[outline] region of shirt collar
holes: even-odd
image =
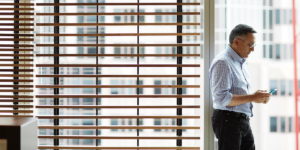
[[[227,53],[231,56],[234,61],[237,61],[242,64],[246,61],[246,58],[243,58],[238,55],[231,47],[230,45],[227,45],[226,49]]]

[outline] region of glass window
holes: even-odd
[[[94,123],[93,124],[93,119],[81,119],[83,120],[82,124],[85,125],[93,125]]]
[[[145,21],[145,16],[144,15],[140,15],[139,17],[139,21],[140,23],[144,23]],[[142,9],[140,9],[139,12],[146,12]]]
[[[89,47],[88,50],[88,54],[96,54],[96,48],[92,47],[94,48]]]
[[[187,94],[187,92],[186,88],[182,88],[182,94]],[[182,84],[182,85],[186,85],[187,84],[185,79],[184,81],[183,79]]]
[[[118,88],[111,88],[111,94],[118,94]],[[111,85],[118,85],[118,80],[111,80]]]
[[[266,29],[266,10],[263,10],[263,29]]]
[[[280,59],[280,45],[278,44],[276,44],[276,59]]]
[[[80,123],[79,119],[73,119],[72,121],[72,125],[79,125],[79,121]]]
[[[133,94],[133,88],[128,88],[128,94]],[[134,81],[133,83],[133,80],[129,80],[129,85],[133,85]]]
[[[276,24],[280,24],[280,11],[281,10],[277,9],[275,11],[276,15],[275,13],[276,17],[276,22],[275,20]]]
[[[155,15],[155,22],[160,23],[162,22],[162,15]],[[156,9],[155,12],[158,13],[162,12],[162,10],[160,9]]]
[[[84,23],[84,16],[77,16],[78,21],[77,19],[78,23]]]
[[[75,105],[79,105],[79,98],[73,98],[72,100],[72,104]]]
[[[161,119],[157,118],[155,118],[154,121],[154,125],[161,125]],[[154,132],[160,132],[162,130],[160,129],[154,129]]]
[[[290,48],[290,58],[293,59],[293,45],[291,45]]]
[[[96,23],[97,21],[97,16],[87,16],[87,23]]]
[[[111,119],[111,125],[114,126],[118,125],[118,120],[116,119]],[[111,129],[111,131],[118,131],[118,129]]]
[[[286,55],[287,51],[287,45],[284,44],[283,47],[283,59],[287,59],[287,53]]]
[[[156,54],[161,54],[161,47],[156,47]]]
[[[72,144],[75,145],[79,145],[79,139],[72,139]]]
[[[270,132],[277,132],[277,118],[275,117],[270,117]]]
[[[177,22],[177,15],[172,15],[172,22],[175,23]],[[177,10],[176,9],[172,9],[172,12],[177,12]]]
[[[280,83],[280,91],[282,92],[280,92],[282,96],[284,96],[286,92],[285,91],[285,80],[281,80]]]
[[[73,71],[72,74],[79,74],[79,68],[73,68],[72,71]]]
[[[88,27],[87,30],[88,35],[89,34],[93,34],[97,33],[97,29],[94,27]]]
[[[139,89],[135,89],[139,91],[139,94],[143,94],[143,88],[137,88]],[[143,80],[139,80],[139,85],[143,85]]]
[[[79,130],[73,130],[72,133],[72,135],[79,135]]]
[[[94,68],[83,68],[83,74],[94,74]],[[93,80],[88,80],[91,81]],[[92,83],[91,82],[91,84],[92,84]]]
[[[288,19],[289,17],[288,23],[290,23],[291,25],[292,21],[292,10],[289,10],[289,15]]]
[[[273,27],[273,13],[272,15],[273,11],[271,10],[269,10],[269,28],[272,29]]]
[[[169,94],[169,88],[164,88],[164,92],[165,94]],[[165,80],[164,83],[164,85],[169,85],[169,81],[167,80]]]
[[[84,37],[82,36],[77,36],[77,41],[84,41]]]
[[[84,29],[82,28],[77,28],[77,33],[79,34],[83,34],[84,33]]]
[[[82,142],[83,145],[93,145],[93,139],[83,139]]]
[[[176,88],[172,88],[172,94],[176,94],[177,93]],[[172,85],[176,85],[176,80],[172,80]]]
[[[46,135],[46,129],[39,129],[39,135]]]
[[[121,21],[121,16],[114,16],[114,22],[116,23],[120,23]]]
[[[286,10],[283,10],[283,24],[286,24],[288,22],[286,21],[287,15]]]
[[[292,117],[289,117],[289,132],[292,132]]]
[[[275,90],[273,89],[277,89],[277,80],[270,80],[270,91]],[[276,91],[271,95],[277,95],[277,91]]]
[[[114,54],[121,54],[121,48],[119,47],[115,47],[114,50]],[[116,57],[114,58],[121,58],[118,56]]]
[[[266,45],[263,45],[263,58],[266,58]]]
[[[84,48],[82,47],[78,47],[77,50],[77,54],[84,54]]]
[[[161,88],[154,88],[154,94],[161,94]],[[161,85],[161,80],[155,80],[154,83],[154,85]]]
[[[83,98],[83,105],[93,105],[93,98]]]
[[[290,97],[292,95],[293,85],[293,81],[291,80],[289,80],[289,88],[288,93]]]
[[[271,45],[269,45],[269,58],[272,59],[273,57],[273,46]]]
[[[285,117],[281,117],[280,121],[281,123],[281,128],[280,126],[281,132],[285,132]]]
[[[136,48],[132,47],[130,49],[130,54],[135,54],[135,49]],[[130,57],[133,58],[135,57]]]

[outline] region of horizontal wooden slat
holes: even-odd
[[[33,69],[0,69],[0,72],[33,72]]]
[[[27,79],[0,79],[0,82],[33,82],[33,80]]]
[[[139,46],[143,47],[148,46],[200,46],[200,44],[36,44],[37,47],[53,47],[51,46],[58,47],[70,47],[87,46],[91,47],[94,46],[103,46],[101,47],[108,46],[115,46],[119,47],[126,46]],[[1,44],[0,46],[1,48]]]
[[[34,18],[0,18],[0,20],[9,21],[34,21]],[[0,12],[0,14],[1,14],[1,13]]]
[[[78,6],[87,5],[85,6],[93,5],[91,6],[98,5],[106,6],[109,5],[113,5],[117,6],[118,5],[138,5],[142,6],[147,5],[172,5],[177,6],[184,5],[182,6],[191,5],[200,5],[200,3],[38,3],[35,5],[40,6]]]
[[[78,125],[72,126],[66,126],[60,125],[58,126],[38,126],[38,129],[200,129],[200,127],[198,126],[122,126],[124,125],[120,126],[76,126]]]
[[[162,109],[169,108],[200,108],[199,104],[197,107],[197,105],[193,106],[106,106],[100,105],[94,106],[96,105],[92,106],[82,105],[72,105],[74,106],[68,105],[64,105],[60,106],[54,105],[37,105],[36,108],[92,108],[97,109],[101,108],[114,109],[119,108],[117,109],[126,108],[130,108],[128,109],[135,108],[139,108],[139,109],[143,108],[147,109],[158,108],[164,108]]]
[[[33,85],[31,85],[25,84],[27,85],[21,84],[13,84],[11,85],[1,85],[1,87],[21,87],[26,88],[24,87],[29,88],[33,88]]]
[[[16,61],[20,62],[27,61],[33,61],[33,59],[0,59],[0,61]],[[0,49],[0,51],[1,51],[1,50]]]
[[[65,95],[59,94],[61,95],[36,95],[36,98],[200,98],[200,95]]]
[[[0,99],[0,102],[33,102],[33,100],[22,100],[24,99],[20,100],[16,100],[4,99]]]
[[[0,47],[34,47],[34,45],[26,44],[0,44]],[[2,53],[1,55],[3,55]]]
[[[33,108],[33,105],[0,105],[0,109],[1,107],[4,108]],[[0,101],[1,101],[1,100],[0,99]]]
[[[200,54],[36,54],[37,57],[70,57],[200,57]]]
[[[0,74],[0,77],[33,77],[33,74]],[[2,66],[1,64],[0,66]],[[2,87],[1,85],[0,87]]]
[[[20,37],[25,36],[32,36],[33,37],[35,35],[31,34],[0,34],[0,36],[22,36]]]
[[[74,116],[76,115],[70,116],[56,115],[54,116],[48,115],[46,116],[35,116],[38,117],[40,119],[75,119],[73,118],[80,119],[101,119],[99,118],[103,119],[118,118],[172,118],[179,119],[183,118],[190,119],[198,119],[201,117],[199,116],[90,116],[86,115],[78,116],[80,115]]]
[[[0,67],[5,66],[9,66],[22,67],[33,67],[33,64],[0,64]]]
[[[0,117],[4,117],[17,118],[29,117],[33,117],[33,115],[0,115]]]
[[[20,10],[34,10],[34,8],[0,8],[0,10],[17,10],[15,11]]]
[[[173,64],[37,64],[36,67],[200,67],[200,65],[196,64],[185,64],[181,65]],[[1,67],[1,63],[0,65]]]
[[[0,3],[0,5],[5,5],[8,6],[6,5],[11,6],[34,6],[34,4],[32,3],[13,3],[13,1],[10,3]]]
[[[200,85],[36,85],[36,88],[200,88]]]
[[[190,36],[194,35],[197,36],[201,34],[199,33],[114,33],[98,34],[51,34],[43,33],[39,33],[35,35],[38,36],[181,36],[185,35],[186,36]]]
[[[0,41],[34,41],[34,39],[26,38],[0,38]]]
[[[4,90],[0,89],[0,92],[33,92],[33,90],[29,90],[31,89],[28,90],[26,89],[22,90],[24,89],[20,90]]]
[[[26,95],[1,95],[1,98],[34,98],[34,96]]]
[[[2,12],[1,11],[0,16],[6,15],[11,16],[15,16],[13,15],[18,16],[25,16],[23,15],[29,16],[33,16],[34,14],[35,13],[22,12],[16,13]]]
[[[36,26],[147,26],[145,25],[150,26],[177,26],[194,25],[200,25],[200,23],[36,23]]]
[[[154,137],[156,136],[150,137],[152,136],[148,137],[136,136],[135,137],[123,136],[65,136],[61,135],[59,136],[38,136],[38,138],[51,139],[189,139],[193,140],[200,139],[200,137]]]
[[[0,113],[33,113],[33,110],[0,110]],[[1,114],[0,116],[1,118]]]
[[[34,26],[34,23],[1,23],[0,26]],[[0,14],[1,14],[1,13],[0,12]]]
[[[106,12],[108,13],[38,13],[35,15],[40,16],[82,16],[95,15],[99,15],[103,16],[108,15],[200,15],[200,12],[126,12],[118,13],[116,12],[112,13]]]
[[[31,54],[0,54],[0,56],[4,56],[15,57],[32,57],[35,55]],[[10,46],[13,47],[24,47],[21,45],[17,45],[15,46]],[[1,44],[0,46],[1,48]],[[21,62],[21,59],[20,60]]]
[[[138,149],[136,150],[141,149],[147,149],[151,150],[156,149],[161,149],[178,150],[186,150],[184,149],[193,150],[200,150],[200,147],[109,147],[87,146],[45,146],[43,145],[41,146],[42,145],[38,146],[38,149],[99,149],[103,150],[108,149],[128,149],[133,150]]]
[[[75,78],[80,77],[110,77],[108,78],[115,77],[132,77],[137,78],[135,77],[145,78],[149,78],[147,77],[154,78],[172,78],[181,77],[185,78],[190,77],[200,77],[200,75],[125,75],[127,74],[123,75],[106,75],[100,74],[102,75],[97,74],[91,75],[54,75],[56,74],[48,75],[39,74],[35,76],[38,77],[77,77]]]
[[[32,28],[0,28],[0,31],[34,31],[34,29]]]

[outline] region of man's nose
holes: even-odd
[[[249,49],[251,50],[249,51],[254,51],[254,47],[253,47]]]

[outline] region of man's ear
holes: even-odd
[[[236,37],[233,42],[233,46],[238,46],[239,42],[239,41]]]

